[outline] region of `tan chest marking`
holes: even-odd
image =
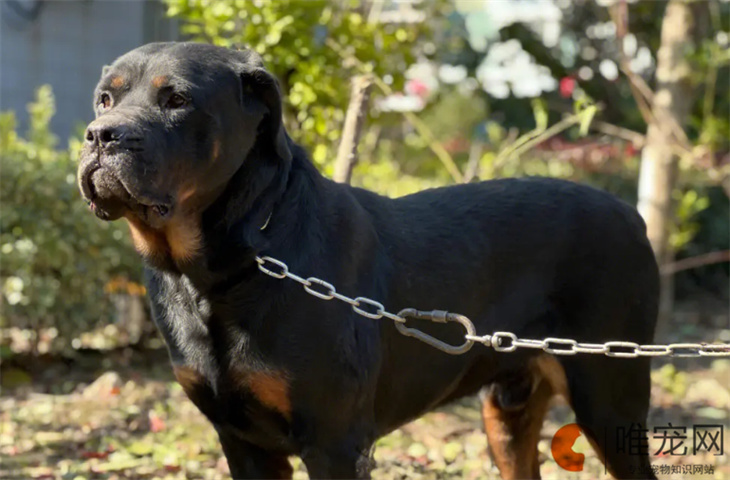
[[[189,261],[199,253],[202,247],[202,234],[197,220],[190,217],[183,217],[178,219],[174,219],[165,226],[165,236],[168,244],[171,257],[176,261],[181,262]]]
[[[164,257],[168,255],[176,262],[185,262],[194,258],[202,248],[202,234],[197,219],[190,217],[173,218],[162,230],[153,230],[132,216],[127,217],[135,249],[142,255],[148,257]]]
[[[134,216],[130,215],[125,217],[128,222],[134,246],[138,253],[146,257],[162,257],[167,253],[168,249],[167,242],[164,236],[159,232],[151,229],[142,223]]]

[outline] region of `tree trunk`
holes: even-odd
[[[369,90],[372,83],[372,78],[368,75],[353,77],[350,100],[344,122],[341,141],[338,150],[334,172],[334,180],[341,183],[350,183],[352,172],[357,160],[357,151],[360,134],[364,121],[367,116],[369,97]]]
[[[673,254],[669,241],[673,220],[672,195],[677,173],[676,137],[678,128],[683,128],[689,116],[694,94],[690,79],[691,69],[687,56],[695,44],[697,23],[691,2],[684,0],[671,0],[667,5],[662,25],[661,42],[657,57],[656,88],[652,104],[652,120],[648,127],[645,146],[642,151],[638,196],[638,210],[646,222],[648,236],[660,265],[671,262]],[[660,327],[665,325],[672,309],[673,297],[672,275],[663,275],[660,305]]]

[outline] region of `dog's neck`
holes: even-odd
[[[310,188],[324,180],[301,148],[290,142],[293,154],[291,162],[284,162],[272,155],[254,150],[248,155],[221,194],[200,216],[197,222],[200,233],[201,246],[196,255],[183,261],[169,260],[163,264],[150,266],[168,273],[187,276],[201,291],[224,290],[227,285],[233,285],[244,277],[258,274],[254,257],[263,253],[283,240],[276,236],[281,232],[297,231],[292,222],[304,222],[313,212],[306,211],[308,206],[299,204],[296,199],[300,197],[297,192],[305,184]],[[277,206],[285,201],[289,204],[286,216],[278,214]]]

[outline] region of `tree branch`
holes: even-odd
[[[681,271],[718,263],[730,262],[730,250],[724,250],[722,251],[716,251],[683,259],[672,263],[666,264],[661,268],[662,275],[670,275],[675,274]]]
[[[411,112],[401,112],[405,118],[418,132],[427,143],[429,147],[442,163],[451,176],[455,183],[463,183],[463,175],[451,156],[441,143],[437,141],[428,127],[420,118]],[[341,45],[331,39],[327,39],[325,43],[338,53],[344,60],[353,63],[360,71],[369,72],[365,65],[357,58],[345,52]],[[372,78],[376,86],[386,95],[393,95],[393,89],[375,75]]]
[[[369,91],[373,81],[371,75],[361,75],[353,78],[350,99],[342,131],[342,138],[338,150],[334,172],[334,180],[341,183],[350,183],[353,169],[357,162],[357,152],[361,130],[367,115],[369,100]]]

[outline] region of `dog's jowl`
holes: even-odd
[[[363,478],[369,475],[374,440],[444,403],[481,391],[485,427],[492,452],[504,478],[539,477],[537,442],[548,403],[555,394],[565,396],[594,448],[612,475],[626,479],[647,471],[648,457],[616,451],[619,428],[646,424],[650,385],[648,359],[615,359],[602,356],[554,357],[531,349],[502,354],[478,345],[463,355],[448,355],[398,331],[392,322],[366,319],[341,302],[317,300],[294,282],[277,280],[260,272],[254,257],[267,254],[286,263],[293,273],[325,279],[345,295],[373,298],[393,312],[408,307],[454,311],[472,318],[479,336],[505,330],[526,338],[564,337],[592,343],[614,339],[650,344],[656,319],[658,270],[640,218],[634,209],[604,192],[564,181],[536,178],[499,180],[430,190],[396,199],[333,182],[318,174],[303,149],[292,142],[282,124],[281,98],[277,83],[254,53],[191,43],[157,43],[129,52],[104,69],[94,95],[95,120],[88,125],[78,176],[80,190],[99,219],[128,221],[135,247],[145,262],[154,319],[167,344],[175,374],[188,396],[215,426],[234,478],[278,478],[292,475],[286,456],[299,454],[312,478]],[[452,325],[430,324],[418,328],[440,339],[459,345],[463,333]]]

